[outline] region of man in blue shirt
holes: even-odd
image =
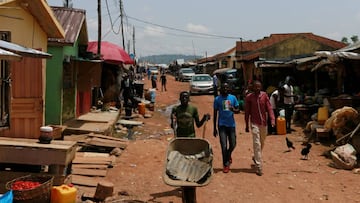
[[[233,95],[229,93],[229,87],[227,83],[223,83],[220,88],[220,95],[215,98],[213,108],[214,106],[214,130],[213,134],[215,138],[219,133],[220,142],[222,151],[223,167],[223,172],[227,174],[230,170],[230,164],[232,163],[232,159],[231,155],[236,145],[236,131],[235,129],[236,125],[234,117],[234,113],[239,113],[239,104],[237,98]]]

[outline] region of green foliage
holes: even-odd
[[[354,35],[350,37],[350,38],[353,44],[354,43],[359,41],[359,40],[357,35]],[[346,44],[350,44],[350,43],[347,37],[343,37],[341,40],[341,42],[345,43]]]
[[[346,43],[344,44],[349,44],[348,39],[347,37],[343,37],[341,40],[341,42]]]
[[[142,57],[139,58],[139,62],[146,62],[156,64],[170,64],[177,60],[178,59],[184,59],[184,61],[193,61],[196,59],[202,58],[202,56],[185,55],[177,54],[171,54],[165,55],[154,55]]]
[[[353,35],[350,39],[351,39],[353,43],[357,42],[358,40],[358,36],[357,35]]]

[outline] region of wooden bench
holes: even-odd
[[[74,141],[52,140],[50,144],[41,144],[37,139],[33,139],[0,137],[0,165],[7,167],[2,168],[1,174],[12,173],[16,174],[18,171],[11,169],[12,165],[24,165],[25,167],[21,171],[26,173],[26,165],[33,166],[39,166],[39,168],[44,168],[48,167],[46,171],[40,171],[54,176],[55,177],[63,177],[63,179],[67,179],[65,177],[71,173],[71,164],[75,156],[77,148],[77,143]]]

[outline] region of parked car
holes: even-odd
[[[231,68],[226,68],[222,69],[219,69],[215,71],[214,70],[214,74],[218,72],[219,76],[220,83],[228,83],[230,88],[231,93],[235,95],[237,98],[241,98],[243,95],[242,96],[243,90],[243,77],[242,70]]]
[[[182,68],[179,70],[178,79],[178,80],[182,82],[185,81],[190,81],[192,76],[196,74],[195,73],[193,69],[189,68]]]
[[[152,74],[157,74],[155,75],[159,74],[159,71],[157,67],[149,67],[151,75]]]
[[[191,95],[196,94],[212,94],[214,93],[214,89],[212,77],[208,74],[196,74],[192,76],[190,82],[190,86],[189,91]]]

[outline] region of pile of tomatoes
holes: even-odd
[[[41,185],[41,183],[40,182],[32,181],[25,181],[17,180],[19,181],[15,181],[11,186],[11,189],[14,190],[26,190],[33,189]]]

